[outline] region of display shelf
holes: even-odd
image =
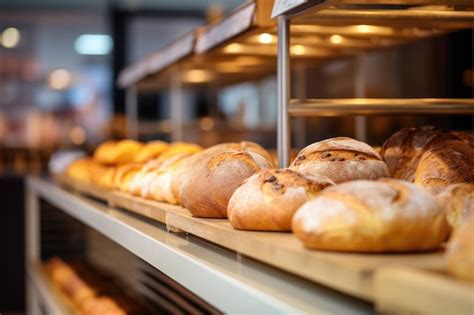
[[[66,315],[73,314],[70,308],[65,304],[64,299],[62,299],[56,289],[54,288],[41,264],[35,262],[31,262],[27,264],[27,277],[34,287],[30,288],[35,291],[30,293],[39,298],[40,305],[44,307],[48,315],[49,314],[58,314]]]
[[[185,209],[181,207],[143,199],[120,192],[100,189],[92,185],[78,182],[61,175],[57,180],[77,192],[103,200],[117,207],[131,211],[163,223],[171,230],[176,231],[186,232],[206,240],[299,276],[360,298],[373,301],[375,294],[373,288],[373,276],[378,269],[390,266],[404,266],[428,268],[441,268],[443,264],[441,253],[381,255],[354,254],[318,251],[305,249],[294,235],[290,233],[241,231],[233,229],[226,219],[207,219],[195,218]]]
[[[66,213],[101,233],[144,260],[222,311],[228,313],[294,313],[337,314],[358,313],[369,314],[373,312],[371,305],[361,301],[312,283],[223,248],[216,246],[192,235],[168,233],[164,225],[131,213],[106,206],[89,198],[74,194],[46,180],[29,177],[27,182],[30,193],[49,202]],[[153,211],[151,207],[143,207],[144,211]]]
[[[381,271],[377,274],[375,284],[377,295],[377,308],[380,312],[396,314],[472,314],[474,311],[474,284],[456,279],[442,271],[437,270],[403,269],[392,268]]]
[[[359,57],[366,51],[403,44],[415,40],[439,35],[456,30],[474,28],[474,9],[472,1],[458,0],[445,2],[434,0],[374,0],[353,0],[325,1],[316,0],[312,1],[292,1],[295,5],[288,11],[284,11],[280,14],[275,14],[278,18],[278,54],[277,75],[278,105],[277,147],[280,168],[289,166],[291,143],[290,116],[333,116],[407,113],[412,114],[472,114],[473,101],[469,99],[365,99],[299,100],[293,99],[290,92],[291,82],[291,68],[290,61],[293,50],[298,46],[301,56],[314,49],[324,49],[330,57],[351,56]],[[286,0],[276,0],[274,10]],[[329,8],[323,8],[323,3],[330,4]],[[355,125],[361,128],[361,123]]]
[[[354,115],[393,114],[474,114],[474,99],[444,99],[422,98],[405,98],[400,99],[390,98],[386,99],[372,98],[350,98],[348,99],[321,99],[299,100],[291,100],[289,106],[288,111],[291,116],[331,116]]]

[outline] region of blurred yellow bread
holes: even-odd
[[[160,156],[160,154],[167,150],[169,146],[170,145],[166,142],[157,140],[158,141],[152,141],[147,143],[134,155],[133,162],[135,162],[142,163],[147,162]]]
[[[130,162],[134,159],[136,152],[137,154],[144,145],[141,143],[134,140],[125,139],[127,140],[115,141],[107,141],[100,145],[95,151],[93,156],[96,161],[102,164],[109,165],[113,165],[122,164]]]

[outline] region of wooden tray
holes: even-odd
[[[393,254],[387,255],[355,254],[319,251],[305,249],[296,237],[290,233],[237,231],[233,229],[226,219],[202,219],[193,217],[187,209],[180,207],[132,196],[122,192],[105,190],[91,185],[75,181],[63,176],[59,176],[55,179],[64,186],[70,187],[74,191],[106,201],[112,206],[125,209],[145,216],[166,224],[169,230],[176,231],[184,231],[286,271],[346,293],[373,302],[375,297],[374,282],[374,273],[381,268],[394,267],[415,267],[437,269],[441,269],[443,265],[442,252],[415,254]]]
[[[423,270],[414,268],[410,269],[392,268],[387,268],[377,272],[374,283],[376,305],[377,309],[383,313],[409,314],[474,314],[474,284],[455,279],[441,270]]]

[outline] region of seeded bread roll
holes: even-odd
[[[474,215],[474,184],[469,184],[463,183],[461,184],[455,184],[450,186],[441,193],[436,196],[438,202],[441,207],[446,213],[448,222],[453,229],[455,228],[470,215]]]
[[[473,143],[472,136],[466,133],[457,131],[451,132],[438,129],[431,126],[426,126],[418,128],[405,128],[392,135],[384,144],[381,154],[388,167],[392,177],[413,182],[415,179],[415,173],[422,155],[427,150],[432,146],[447,140],[456,140],[464,142],[468,144]]]
[[[467,144],[463,142],[455,140],[448,140],[436,144],[430,147],[421,157],[415,176],[415,183],[422,186],[434,194],[438,194],[452,184],[461,183],[474,183],[474,149]]]
[[[346,137],[337,137],[314,143],[301,150],[297,157],[290,166],[290,169],[304,173],[320,175],[328,177],[336,183],[360,179],[375,179],[383,177],[390,177],[387,167],[377,152],[370,146],[362,142]]]
[[[448,243],[446,254],[446,259],[448,272],[460,279],[474,282],[474,215],[469,215],[455,230]]]
[[[272,163],[260,155],[252,152],[238,151],[227,151],[205,159],[196,164],[192,172],[183,185],[181,198],[183,204],[193,215],[198,217],[221,218],[227,218],[227,208],[228,202],[234,191],[238,188],[242,181],[261,169],[272,167]]]
[[[201,152],[195,154],[184,161],[180,162],[172,178],[171,187],[174,198],[181,205],[181,193],[183,184],[185,180],[193,171],[194,166],[201,161],[214,155],[231,150],[238,150],[257,153],[265,158],[269,161],[273,161],[271,154],[258,144],[251,142],[244,141],[236,143],[224,143],[212,146]],[[273,162],[272,166],[274,166]]]
[[[297,210],[293,218],[292,227],[293,231],[306,247],[315,249],[357,252],[393,252],[433,250],[439,248],[449,233],[449,229],[444,212],[438,205],[433,196],[422,188],[408,182],[394,179],[383,179],[376,181],[360,180],[341,184],[324,190]]]
[[[235,229],[252,230],[283,231],[291,231],[291,220],[295,211],[304,203],[315,196],[318,192],[327,187],[334,184],[331,180],[323,176],[309,175],[305,176],[297,172],[287,169],[266,169],[258,172],[247,179],[243,183],[233,194],[229,202],[227,213],[231,224]]]

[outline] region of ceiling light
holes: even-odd
[[[17,28],[11,27],[6,29],[5,29],[2,34],[2,45],[6,48],[14,48],[19,44],[21,36],[19,31]]]
[[[194,70],[190,70],[183,72],[182,76],[182,80],[183,82],[192,83],[202,83],[210,81],[214,78],[212,72],[206,70],[196,69],[192,69]]]
[[[71,84],[72,82],[72,77],[69,71],[68,71],[64,69],[58,69],[51,72],[48,77],[48,84],[51,89],[56,90],[63,90],[67,89]]]
[[[263,33],[258,36],[258,41],[262,44],[269,44],[273,42],[273,38],[271,34],[267,33]]]
[[[291,47],[291,53],[295,55],[302,55],[304,54],[306,50],[304,46],[302,45],[294,45],[292,46]]]
[[[231,43],[233,44],[230,44],[224,48],[224,51],[228,53],[238,53],[242,51],[242,47],[241,45],[236,43]]]
[[[105,55],[110,53],[113,47],[113,42],[111,36],[107,35],[95,34],[83,34],[78,37],[75,41],[74,46],[75,51],[79,54],[86,55]]]
[[[337,34],[333,35],[330,38],[331,43],[336,44],[336,45],[342,43],[343,39],[343,37]]]

